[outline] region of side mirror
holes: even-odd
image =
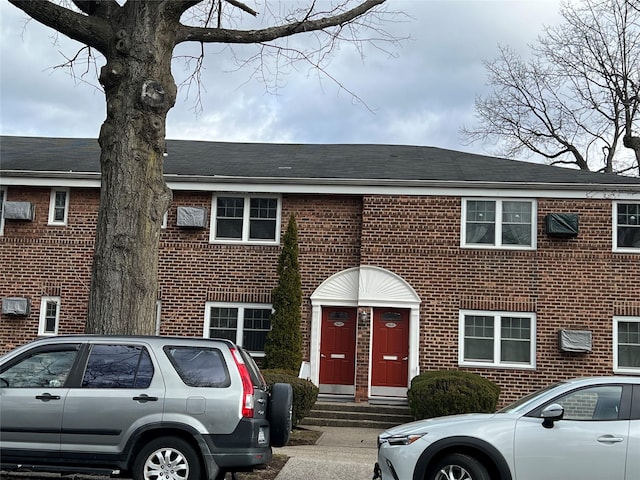
[[[0,378],[0,388],[4,388],[9,386],[9,382],[5,379],[1,377]]]
[[[560,405],[555,403],[549,405],[542,410],[541,416],[544,420],[542,424],[544,428],[553,428],[554,422],[563,418],[564,414],[564,408]]]

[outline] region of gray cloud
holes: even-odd
[[[412,18],[387,25],[386,29],[398,37],[411,36],[398,47],[388,46],[393,54],[366,46],[361,55],[352,45],[344,44],[334,54],[327,71],[366,104],[365,106],[330,79],[300,63],[281,72],[276,93],[268,93],[263,83],[251,78],[249,69],[236,71],[230,49],[217,45],[208,45],[203,81],[202,114],[194,114],[194,90],[181,89],[177,104],[168,115],[167,134],[168,138],[222,141],[321,143],[377,143],[427,145],[483,153],[482,145],[464,145],[458,133],[462,125],[473,123],[473,99],[485,91],[486,76],[482,62],[497,56],[497,44],[509,45],[523,54],[541,32],[543,25],[557,22],[560,0],[390,0],[388,9],[405,11]],[[104,96],[94,85],[98,82],[91,71],[86,74],[87,83],[76,81],[63,71],[50,68],[65,61],[60,52],[72,57],[80,47],[76,43],[60,36],[53,45],[51,30],[32,21],[23,29],[24,14],[4,1],[0,5],[1,74],[0,93],[0,134],[70,137],[96,137],[105,115]],[[176,59],[174,73],[179,83],[186,75],[183,64]],[[184,45],[175,50],[177,55],[191,54],[194,47]],[[312,37],[287,40],[292,44],[313,41]],[[235,52],[249,53],[252,47],[236,47]]]

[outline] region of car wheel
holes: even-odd
[[[487,470],[481,463],[472,457],[461,454],[451,454],[446,456],[435,465],[428,476],[426,480],[490,480]]]
[[[285,446],[288,442],[290,433],[292,428],[292,406],[293,400],[292,385],[285,383],[277,383],[272,386],[269,404],[270,437],[272,446],[279,447]]]
[[[133,467],[132,475],[134,480],[200,480],[201,469],[198,455],[191,445],[182,439],[175,437],[161,437],[151,441],[143,447],[136,457]]]

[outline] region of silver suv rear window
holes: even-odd
[[[197,387],[204,387],[225,388],[230,386],[231,382],[227,366],[220,350],[215,348],[180,346],[165,346],[164,350],[183,382],[188,386]]]

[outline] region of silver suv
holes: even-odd
[[[0,469],[70,473],[90,473],[131,476],[136,480],[196,480],[202,478],[222,480],[227,472],[246,471],[271,460],[271,446],[286,445],[291,427],[292,390],[289,384],[276,384],[269,390],[256,364],[247,352],[227,340],[189,338],[110,336],[63,336],[36,340],[0,357]]]

